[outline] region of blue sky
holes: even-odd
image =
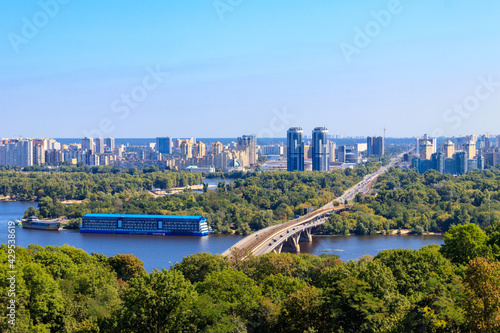
[[[499,133],[500,103],[500,2],[492,0],[421,0],[357,1],[343,0],[287,1],[282,0],[148,1],[143,2],[43,0],[39,1],[3,1],[0,28],[0,137],[78,137],[82,136],[141,137],[169,136],[178,137],[231,137],[251,133],[263,136],[284,137],[288,127],[301,125],[307,133],[317,126],[327,126],[331,134],[348,135],[381,135],[385,126],[388,136],[414,136],[426,133],[449,136],[473,133]],[[346,46],[357,51],[346,56]],[[152,70],[161,72],[160,76],[151,77]]]

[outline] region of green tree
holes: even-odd
[[[491,333],[500,331],[500,263],[492,260],[481,257],[476,257],[469,262],[464,280],[466,297],[465,298],[465,304],[467,315],[467,322],[471,331],[478,332],[486,332]]]
[[[25,302],[25,306],[29,311],[30,319],[34,325],[44,325],[54,331],[58,331],[62,329],[63,325],[64,315],[63,298],[58,285],[50,275],[46,273],[40,265],[35,263],[27,263],[22,269],[22,278],[29,294],[29,298],[20,302]]]
[[[472,259],[478,256],[484,255],[488,253],[489,249],[486,245],[487,237],[485,233],[475,224],[470,223],[465,225],[460,225],[452,227],[445,235],[444,240],[444,244],[441,249],[441,253],[455,263],[462,264],[467,264]]]
[[[325,301],[322,292],[322,290],[306,284],[305,286],[290,294],[285,301],[283,311],[282,309],[281,327],[283,332],[320,332],[324,330],[325,313],[324,308]]]
[[[124,304],[119,323],[122,332],[181,332],[190,330],[191,325],[192,311],[196,296],[194,289],[190,282],[185,280],[181,273],[175,270],[168,271],[164,269],[161,271],[156,270],[149,274],[138,275],[129,281],[129,288],[125,289],[123,297]]]
[[[229,268],[229,262],[223,257],[219,255],[215,255],[208,253],[204,252],[191,255],[184,257],[182,261],[174,266],[174,269],[180,271],[184,276],[188,280],[192,283],[200,282],[204,280],[207,275],[214,272],[219,272]]]
[[[146,273],[146,271],[144,268],[144,262],[139,259],[139,258],[132,254],[118,254],[108,259],[109,264],[117,274],[117,277],[123,279],[124,281],[128,281],[134,277],[138,275]]]
[[[230,269],[212,273],[207,275],[204,281],[197,284],[196,289],[199,294],[207,295],[222,305],[228,315],[247,319],[251,312],[258,308],[261,295],[261,289],[257,286],[255,282],[243,273]]]

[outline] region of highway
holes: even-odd
[[[231,257],[233,247],[250,253],[254,255],[259,255],[271,252],[277,249],[281,250],[281,248],[292,236],[294,243],[298,243],[300,237],[304,237],[304,233],[310,237],[310,230],[315,227],[324,223],[330,214],[345,209],[344,205],[353,199],[358,193],[364,195],[368,193],[378,177],[384,173],[391,167],[398,163],[404,153],[394,157],[387,166],[381,168],[374,173],[366,176],[358,183],[347,190],[339,197],[320,208],[299,218],[282,224],[270,226],[260,230],[244,238],[234,245],[229,249],[222,253],[223,256],[227,256]],[[335,201],[341,205],[334,206]]]

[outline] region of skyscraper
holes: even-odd
[[[455,170],[456,174],[460,175],[465,174],[468,172],[468,163],[467,156],[466,152],[459,152],[455,154]]]
[[[105,144],[108,149],[109,150],[113,151],[115,147],[115,139],[113,138],[106,138],[105,140]]]
[[[430,141],[424,140],[426,141],[422,141],[420,145],[420,156],[421,160],[430,160],[434,150],[433,145]]]
[[[156,151],[157,151],[163,154],[171,154],[172,152],[173,141],[172,140],[170,137],[157,137],[156,140],[156,148],[155,146]]]
[[[105,149],[104,143],[104,139],[102,138],[96,138],[95,141],[95,153],[98,154],[103,154],[104,152],[104,147]]]
[[[217,155],[222,153],[223,149],[223,144],[221,142],[217,141],[212,144],[212,154],[213,156],[217,156]]]
[[[369,157],[374,155],[383,156],[385,153],[385,141],[383,137],[367,137],[367,156]]]
[[[437,152],[437,140],[436,138],[432,139],[426,134],[424,134],[423,138],[417,138],[416,141],[416,154],[421,156],[422,160],[430,159],[432,154]]]
[[[205,152],[206,148],[204,143],[200,141],[199,141],[195,143],[193,149],[193,157],[196,158],[202,158],[205,156]]]
[[[0,165],[21,166],[19,167],[33,166],[34,149],[33,140],[29,139],[20,139],[1,145],[0,146]]]
[[[45,163],[45,149],[43,145],[41,144],[35,144],[33,147],[33,164],[36,165],[41,165]]]
[[[432,169],[436,170],[441,173],[444,173],[445,169],[445,156],[443,153],[439,152],[431,155],[432,165]]]
[[[335,155],[336,147],[336,143],[332,141],[331,140],[329,144],[330,146],[329,150],[330,152],[330,156],[329,161],[331,162],[335,162]]]
[[[302,128],[298,127],[291,127],[287,132],[287,171],[304,171],[304,153],[303,132]]]
[[[191,140],[183,140],[181,144],[181,154],[182,158],[187,159],[189,159],[193,157],[192,150],[192,145]]]
[[[81,139],[81,148],[83,149],[92,150],[93,152],[94,148],[94,143],[93,138],[86,137]]]
[[[242,137],[238,137],[237,142],[237,148],[240,150],[247,150],[247,151],[249,158],[249,164],[252,165],[257,165],[256,135],[252,134],[253,135],[243,135]]]
[[[450,140],[447,140],[444,145],[444,150],[445,158],[453,158],[454,152],[455,154],[455,147],[454,143]]]
[[[329,148],[328,129],[325,127],[318,127],[313,130],[312,135],[312,167],[313,171],[329,171]]]
[[[476,144],[471,140],[465,144],[465,150],[468,159],[474,159],[476,156]]]

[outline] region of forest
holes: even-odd
[[[348,188],[361,180],[363,176],[377,170],[378,162],[358,166],[354,169],[338,170],[330,173],[312,172],[303,173],[274,171],[270,172],[238,172],[228,173],[224,176],[235,181],[227,184],[221,182],[215,191],[205,189],[204,193],[196,193],[186,189],[181,193],[155,197],[148,190],[158,188],[167,190],[172,187],[202,183],[203,174],[174,171],[160,171],[154,168],[146,168],[141,171],[135,170],[123,170],[100,167],[67,167],[55,172],[24,172],[6,171],[0,172],[0,195],[14,195],[19,199],[28,200],[37,199],[37,205],[27,210],[25,216],[36,215],[42,218],[51,218],[65,216],[71,219],[78,219],[87,213],[105,213],[178,215],[203,215],[215,233],[230,233],[247,234],[273,224],[281,223],[314,207],[320,207],[343,193]],[[66,205],[61,202],[70,199],[82,200],[81,203]],[[212,177],[221,174],[206,175]]]
[[[375,257],[363,256],[356,261],[342,262],[336,255],[272,254],[231,261],[218,255],[203,253],[187,256],[169,269],[155,270],[149,274],[144,270],[142,261],[130,254],[120,254],[110,257],[94,253],[90,254],[67,245],[59,247],[31,245],[27,248],[2,245],[0,249],[0,303],[5,310],[9,302],[9,263],[15,255],[16,275],[15,297],[16,303],[15,317],[1,316],[0,327],[2,332],[230,332],[489,332],[500,332],[500,263],[498,259],[500,240],[500,222],[496,221],[486,232],[473,223],[454,226],[446,233],[444,246],[433,245],[417,250],[394,249],[382,251]]]

